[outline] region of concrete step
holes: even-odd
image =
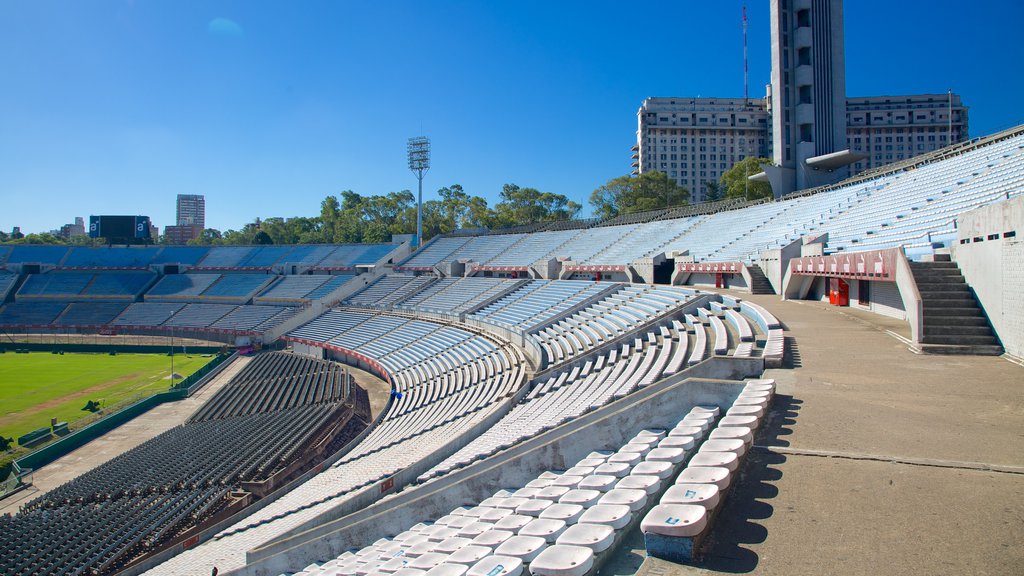
[[[957,355],[989,355],[994,356],[1003,355],[1004,349],[998,345],[962,345],[932,344],[922,343],[914,346],[913,349],[918,352],[928,354]]]
[[[967,285],[962,275],[956,274],[958,275],[938,275],[928,274],[926,275],[914,275],[915,281],[918,285],[927,284],[941,284],[946,283],[958,285],[962,284]]]
[[[934,262],[910,262],[911,268],[916,269],[941,269],[958,268],[957,263],[950,261],[938,261]]]
[[[979,312],[978,316],[936,316],[929,314],[924,320],[924,326],[981,326],[988,327],[988,323],[986,318]]]
[[[971,335],[926,335],[922,337],[922,342],[928,344],[959,345],[967,345],[972,346],[981,345],[985,346],[998,345],[998,340],[993,336],[989,335],[985,336]]]
[[[932,298],[922,297],[923,308],[927,310],[942,308],[959,308],[970,307],[976,303],[972,298]]]
[[[976,306],[964,307],[951,307],[928,308],[927,318],[939,318],[948,317],[965,318],[969,317],[973,319],[978,318],[984,319],[985,317],[981,309]]]
[[[923,328],[924,337],[933,336],[992,336],[991,329],[986,325],[979,326],[965,325],[946,326],[938,325],[930,325],[926,324]]]
[[[969,302],[973,304],[975,300],[973,293],[966,291],[942,290],[930,290],[928,291],[920,291],[920,294],[923,301],[936,300],[961,300],[965,302]]]

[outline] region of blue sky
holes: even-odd
[[[173,223],[176,193],[206,194],[208,227],[237,228],[256,217],[315,215],[324,196],[349,189],[365,195],[415,188],[415,180],[404,164],[406,138],[424,133],[433,140],[433,166],[425,180],[425,199],[440,187],[455,183],[494,202],[504,182],[565,194],[583,204],[595,186],[628,172],[639,104],[648,96],[743,96],[740,0],[653,2],[604,1],[380,2],[307,1],[301,2],[91,0],[87,1],[3,0],[0,11],[0,230],[45,231],[90,213],[148,214],[159,227]],[[936,2],[860,0],[845,3],[848,95],[869,95],[957,91],[969,106],[972,137],[1023,123],[1020,31],[1024,8],[1013,2],[960,3],[952,10]],[[749,2],[750,94],[762,97],[769,73],[768,1]]]

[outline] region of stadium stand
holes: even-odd
[[[275,280],[275,276],[263,274],[223,274],[218,280],[203,291],[197,298],[198,300],[219,301],[234,301],[240,303],[248,302],[259,292]]]
[[[235,310],[236,306],[229,304],[220,304],[195,303],[187,304],[161,325],[169,327],[196,328],[207,328],[229,313]]]
[[[323,458],[325,449],[336,449],[357,436],[370,418],[366,395],[346,381],[338,364],[270,352],[247,365],[184,425],[177,426],[24,505],[17,514],[0,516],[0,545],[6,551],[0,559],[0,572],[13,575],[113,573],[158,550],[180,535],[201,526],[221,510],[238,510],[261,496],[267,482],[279,482]]]
[[[8,295],[17,282],[19,276],[4,271],[0,271],[0,303],[6,300]]]
[[[0,325],[11,326],[45,326],[54,321],[57,317],[67,306],[67,302],[44,302],[15,302],[9,303],[0,308]]]
[[[153,261],[162,248],[158,247],[117,247],[95,248],[73,247],[62,264],[62,268],[92,268],[115,269],[146,269]]]
[[[12,247],[10,254],[7,259],[6,264],[28,264],[59,265],[68,254],[69,248],[65,246],[16,245]]]
[[[77,326],[100,326],[109,324],[124,311],[127,305],[123,303],[71,303],[52,323],[56,325]]]
[[[179,274],[177,275],[164,275],[145,295],[145,301],[158,300],[187,302],[196,298],[220,278],[220,274]]]
[[[358,266],[365,266],[374,264],[391,254],[398,246],[393,244],[352,244],[338,246],[311,269],[316,270],[326,270],[330,271],[345,270],[351,270]]]
[[[111,325],[122,326],[160,326],[186,305],[182,303],[145,302],[143,303],[132,303],[117,317],[111,321]]]
[[[347,274],[333,276],[321,275],[289,275],[281,278],[254,298],[254,304],[284,304],[299,305],[312,300],[316,300],[332,292],[351,279],[353,275]]]
[[[191,246],[164,246],[151,262],[155,265],[170,264],[177,264],[187,266],[192,266],[199,262],[209,251],[209,247]]]

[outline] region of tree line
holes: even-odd
[[[362,195],[346,189],[339,194],[327,196],[321,203],[319,215],[285,218],[276,216],[259,219],[236,230],[207,229],[189,244],[197,245],[377,243],[390,241],[394,234],[414,234],[416,229],[416,204],[414,194],[408,190],[378,195]],[[509,183],[503,186],[497,203],[490,207],[485,198],[468,194],[459,183],[440,188],[436,198],[423,202],[422,222],[424,241],[460,229],[484,228],[495,229],[578,218],[583,206],[564,195]],[[594,217],[605,219],[627,214],[685,205],[691,201],[690,192],[663,173],[654,171],[638,175],[616,177],[594,190],[588,198]],[[723,175],[719,182],[705,182],[704,201],[736,198],[752,200],[772,196],[769,184],[748,182],[745,176],[761,171],[763,166],[772,164],[769,159],[750,157],[739,162]],[[66,239],[50,234],[32,234],[16,237],[0,231],[0,243],[103,245],[103,240],[84,237]]]

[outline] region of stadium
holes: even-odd
[[[622,216],[438,236],[415,251],[407,242],[348,245],[165,247],[0,246],[0,327],[9,351],[21,335],[190,339],[226,349],[216,366],[175,388],[181,420],[161,431],[140,432],[130,450],[87,456],[99,432],[85,427],[17,460],[0,524],[4,574],[269,574],[581,576],[691,570],[845,573],[942,571],[952,547],[959,572],[1007,573],[1020,566],[1021,466],[1020,359],[1024,354],[1019,292],[1024,201],[1024,125],[774,200],[718,202]],[[32,485],[28,467],[38,474],[77,455],[82,469],[73,479],[49,487]]]

